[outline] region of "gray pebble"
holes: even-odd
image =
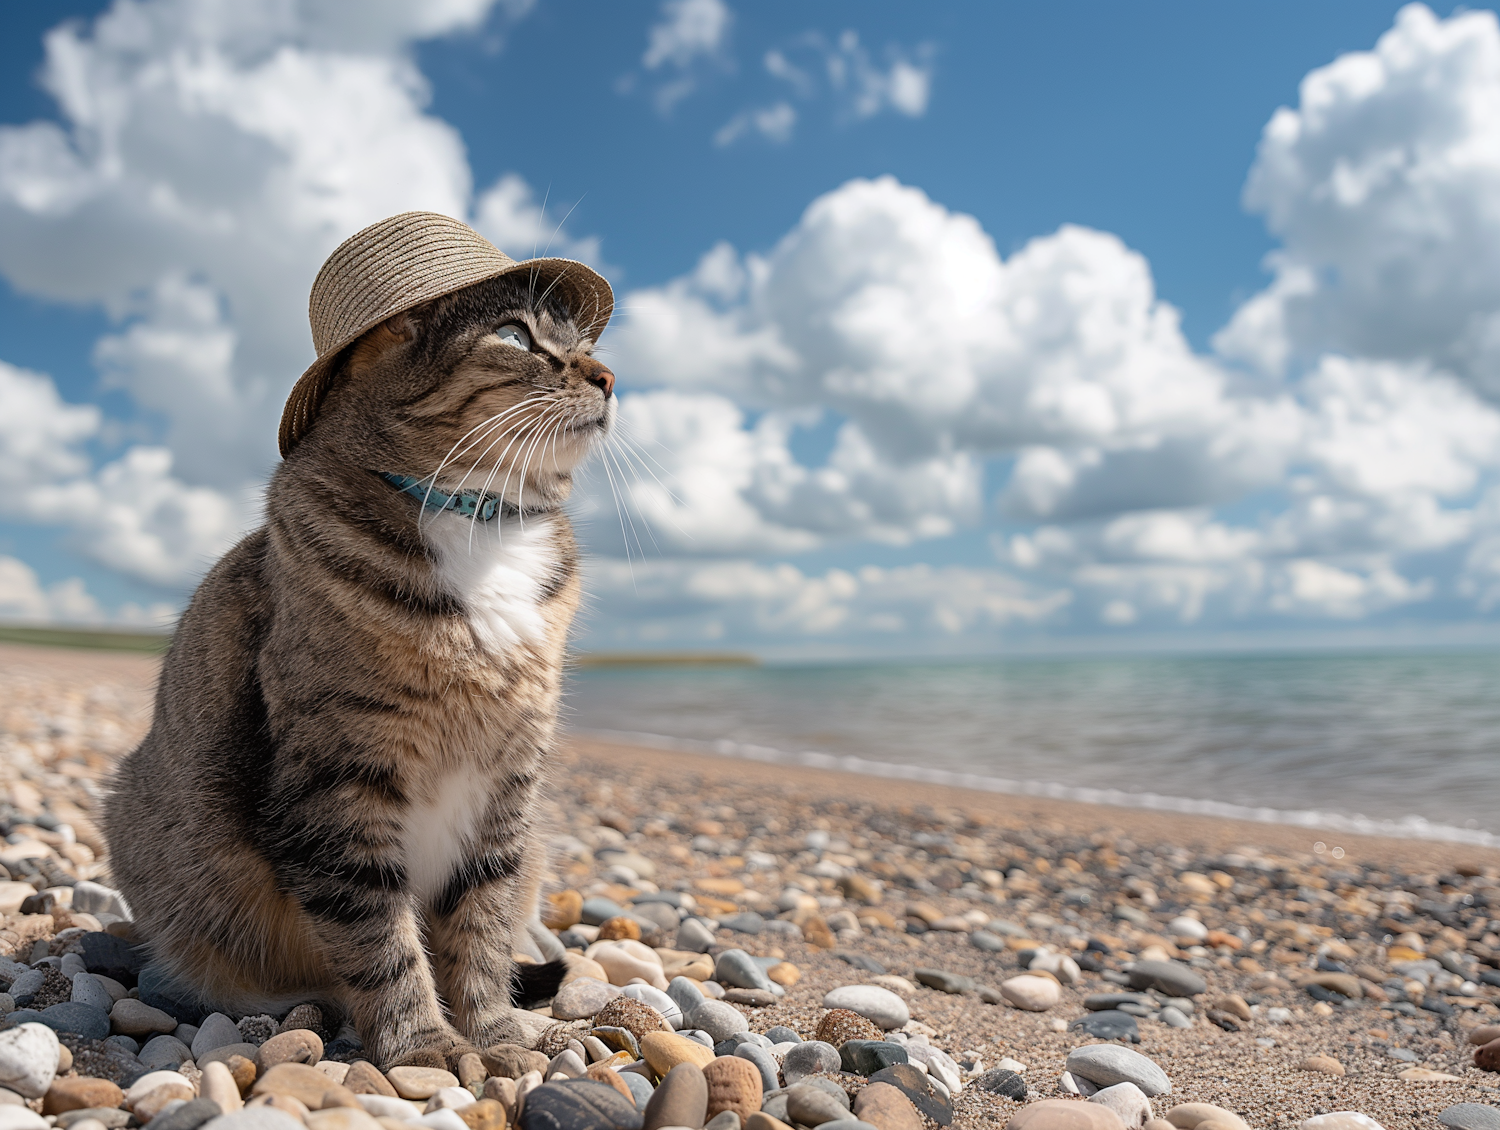
[[[1170,996],[1196,996],[1206,991],[1206,982],[1195,970],[1183,963],[1172,961],[1142,961],[1135,964],[1128,974],[1131,987],[1138,989],[1157,989]]]
[[[972,978],[940,969],[926,968],[917,968],[914,973],[915,978],[919,983],[946,993],[957,995],[974,989],[975,984]]]
[[[584,924],[593,926],[597,926],[612,918],[626,916],[626,910],[612,900],[601,897],[594,897],[583,901],[581,915]]]
[[[808,1126],[815,1127],[827,1122],[843,1120],[849,1118],[849,1100],[840,1088],[839,1096],[843,1099],[842,1103],[827,1091],[805,1081],[787,1089],[787,1109],[792,1121]]]
[[[203,1098],[197,1098],[160,1114],[150,1121],[155,1130],[195,1130],[211,1119],[220,1117],[223,1112],[215,1100]]]
[[[685,977],[678,976],[672,979],[668,986],[667,995],[676,1005],[685,1023],[685,1018],[705,998],[697,982]]]
[[[211,1130],[305,1130],[303,1123],[290,1115],[270,1106],[258,1106],[245,1108],[211,1121]]]
[[[63,975],[71,980],[79,974],[86,972],[86,967],[82,957],[75,953],[66,953],[61,956],[60,969]]]
[[[86,1039],[102,1040],[110,1034],[110,1019],[108,1011],[87,1004],[70,1001],[51,1005],[41,1011],[41,1022],[60,1032],[75,1034]]]
[[[789,1123],[791,1119],[788,1110],[788,1100],[785,1090],[762,1096],[762,1112],[768,1116],[784,1123]]]
[[[1101,1088],[1124,1082],[1135,1083],[1148,1097],[1171,1093],[1171,1083],[1164,1071],[1149,1058],[1135,1051],[1114,1044],[1100,1044],[1074,1048],[1066,1060],[1066,1070],[1075,1077],[1086,1079]]]
[[[1447,1108],[1438,1115],[1439,1122],[1456,1130],[1500,1130],[1500,1107],[1474,1103],[1460,1103]]]
[[[565,1021],[591,1018],[607,1005],[610,1001],[622,995],[623,989],[591,977],[579,977],[561,986],[552,1002],[552,1011],[554,1018]]]
[[[780,995],[785,990],[770,980],[763,967],[742,949],[730,949],[719,954],[715,964],[715,980],[722,984],[742,988],[766,990]]]
[[[1158,1015],[1159,1021],[1170,1027],[1180,1029],[1192,1027],[1192,1021],[1174,1006],[1163,1007]]]
[[[802,1039],[795,1031],[785,1025],[777,1025],[767,1030],[764,1035],[772,1045],[783,1043],[801,1043]]]
[[[682,1026],[684,1019],[683,1011],[673,998],[667,993],[648,985],[629,985],[622,988],[623,995],[642,1002],[660,1013],[670,1026],[675,1029]]]
[[[38,1098],[45,1094],[55,1075],[57,1065],[59,1043],[55,1031],[43,1024],[24,1024],[0,1033],[0,1084],[28,1098]]]
[[[705,1000],[696,1007],[688,1018],[689,1023],[695,1028],[708,1033],[714,1044],[723,1041],[738,1033],[749,1031],[748,1019],[737,1008],[719,1001]]]
[[[239,1028],[235,1022],[223,1013],[213,1013],[204,1019],[197,1031],[189,1042],[193,1058],[198,1061],[207,1053],[221,1047],[244,1042]],[[174,1033],[174,1038],[182,1039]]]
[[[717,1042],[708,1032],[694,1028],[680,1029],[677,1034],[693,1040],[712,1049]]]
[[[632,1093],[637,1109],[643,1110],[655,1089],[646,1077],[636,1072],[622,1072],[618,1075]]]
[[[826,1042],[813,1040],[799,1043],[787,1052],[783,1059],[782,1072],[789,1086],[796,1084],[808,1076],[823,1073],[834,1073],[841,1070],[841,1061],[838,1049]]]
[[[985,930],[977,930],[969,934],[970,944],[981,951],[991,953],[1003,953],[1006,949],[1006,945],[1003,939]]]
[[[144,1045],[139,1054],[140,1061],[151,1069],[174,1069],[184,1061],[192,1057],[191,1049],[170,1035],[158,1035]]]
[[[705,1124],[704,1130],[741,1130],[741,1121],[737,1112],[733,1110],[726,1110],[721,1112]]]
[[[112,997],[97,976],[83,972],[73,978],[71,1001],[98,1008],[107,1014],[114,1004]]]
[[[691,917],[682,921],[677,931],[675,948],[689,952],[706,953],[715,943],[715,938],[712,932],[700,919]]]
[[[140,1045],[136,1040],[131,1037],[123,1035],[115,1035],[107,1038],[106,1043],[114,1044],[122,1048],[128,1052],[133,1056],[138,1055],[140,1049]]]
[[[910,1019],[910,1011],[905,1001],[892,991],[878,986],[868,985],[850,985],[836,988],[824,995],[823,1007],[828,1009],[845,1008],[867,1018],[883,1029],[889,1030],[903,1027]]]
[[[32,998],[37,991],[41,989],[46,979],[46,974],[44,970],[28,969],[16,977],[10,986],[9,993],[18,1007],[26,1007],[30,1005]]]
[[[720,919],[720,927],[729,929],[735,932],[756,935],[760,934],[765,928],[765,919],[759,914],[752,911],[733,914]]]
[[[776,1089],[780,1083],[777,1065],[770,1053],[764,1048],[751,1044],[743,1044],[733,1053],[736,1058],[744,1059],[755,1065],[761,1074],[763,1091]]]
[[[874,1125],[860,1119],[849,1117],[824,1123],[815,1128],[815,1130],[879,1130]]]

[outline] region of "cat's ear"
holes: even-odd
[[[369,330],[352,346],[349,356],[348,368],[351,373],[366,371],[375,365],[391,350],[412,340],[417,336],[418,322],[411,312],[404,312],[392,316]]]

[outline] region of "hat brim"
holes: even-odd
[[[378,318],[335,343],[305,370],[288,396],[281,419],[278,437],[280,452],[284,459],[310,428],[335,373],[343,351],[380,322],[438,298],[507,275],[522,273],[533,274],[544,292],[551,289],[563,296],[580,330],[595,342],[610,320],[613,310],[613,292],[608,282],[590,267],[578,261],[559,258],[538,258],[516,262],[476,279],[466,279],[449,288],[426,293],[406,305],[384,311]]]

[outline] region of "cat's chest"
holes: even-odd
[[[556,519],[548,516],[496,520],[478,525],[454,514],[438,514],[424,526],[423,535],[436,558],[439,586],[460,602],[478,639],[490,652],[503,653],[519,644],[543,644],[549,627],[542,606],[559,566]]]

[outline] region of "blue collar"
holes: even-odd
[[[499,495],[474,491],[461,491],[451,495],[438,490],[429,478],[421,479],[411,476],[382,471],[376,473],[393,487],[422,501],[425,509],[436,512],[451,511],[462,517],[476,517],[479,521],[488,522],[501,512],[518,513],[516,507],[505,503]]]

